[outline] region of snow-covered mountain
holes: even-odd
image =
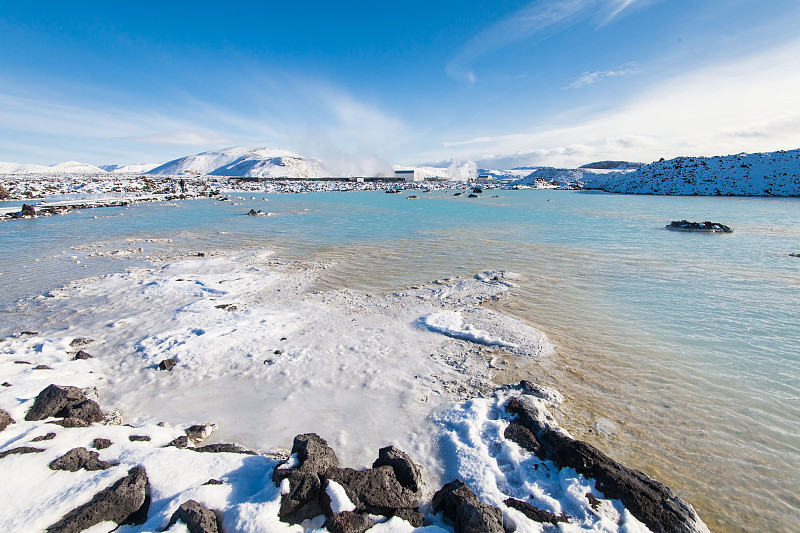
[[[284,177],[305,179],[324,177],[327,173],[320,162],[283,149],[239,147],[232,147],[222,150],[210,151],[173,160],[151,170],[146,174],[157,175],[180,175],[188,171],[208,175],[250,177],[266,177],[277,178]]]
[[[159,163],[152,163],[148,164],[132,164],[122,165],[118,164],[100,165],[99,168],[108,172],[117,174],[134,173],[145,173],[159,166]]]
[[[22,164],[7,162],[0,162],[0,173],[9,174],[45,174],[49,175],[68,174],[105,174],[106,172],[98,167],[91,165],[74,161],[66,161],[49,166],[34,164]]]
[[[609,192],[635,194],[686,195],[793,196],[800,196],[800,149],[795,150],[710,157],[680,157],[666,161],[662,160],[645,166],[638,170],[626,174],[612,173],[602,175],[584,176],[584,188],[599,189]]]
[[[645,164],[641,163],[624,161],[607,161],[601,161],[589,163],[581,166],[578,168],[585,169],[614,170],[628,170],[641,168]]]

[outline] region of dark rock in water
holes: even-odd
[[[506,405],[507,412],[519,415],[519,421],[533,432],[543,449],[547,458],[560,468],[568,467],[585,476],[596,480],[596,487],[606,498],[619,499],[632,514],[654,532],[684,533],[698,531],[698,518],[692,506],[678,497],[671,489],[641,472],[621,465],[590,444],[573,439],[563,432],[542,421],[543,417],[538,407],[523,397],[513,397]]]
[[[128,437],[130,442],[147,442],[151,441],[151,437],[146,435],[131,435]]]
[[[800,258],[800,253],[789,253],[788,256],[792,257],[796,257]]]
[[[463,194],[460,192],[456,192],[458,193],[454,193],[453,196],[460,196]]]
[[[425,515],[421,512],[410,509],[400,509],[395,512],[393,516],[398,517],[408,522],[415,527],[421,527],[423,524]]]
[[[93,356],[83,350],[81,350],[74,356],[73,360],[83,360],[93,358]]]
[[[292,468],[276,468],[273,472],[273,481],[278,485],[285,479],[289,479],[289,492],[282,495],[279,513],[280,520],[288,523],[299,524],[306,520],[323,514],[323,509],[320,503],[320,497],[324,492],[324,476],[327,471],[338,467],[338,459],[332,449],[328,446],[326,441],[315,433],[299,435],[295,437],[291,453],[297,456],[298,465]]]
[[[177,359],[173,358],[169,358],[171,359],[166,359],[161,361],[158,366],[158,369],[164,371],[171,371],[173,367],[177,364]]]
[[[20,454],[39,453],[44,451],[44,449],[37,448],[33,447],[21,446],[23,447],[17,447],[6,451],[0,452],[0,459],[1,459],[9,455]]]
[[[27,204],[23,204],[21,210],[20,214],[24,217],[27,216],[35,217],[37,215],[36,210],[33,206]]]
[[[40,392],[26,415],[25,420],[30,421],[42,420],[51,417],[76,418],[87,423],[99,422],[103,420],[103,416],[98,404],[92,400],[87,399],[82,390],[76,387],[66,386],[62,387],[51,384]]]
[[[47,528],[47,533],[78,533],[99,523],[109,521],[122,525],[140,525],[146,521],[150,503],[148,478],[143,467],[135,467],[129,471],[128,475],[107,488],[97,493],[91,501],[71,511],[56,523]]]
[[[407,509],[418,510],[419,502],[417,495],[402,485],[395,475],[394,470],[391,466],[386,465],[375,468],[359,471],[349,468],[332,468],[327,473],[327,478],[341,485],[358,511],[387,516],[391,516],[399,509]]]
[[[505,438],[518,444],[522,448],[535,454],[540,458],[544,458],[545,453],[535,436],[530,430],[517,420],[513,420],[505,430],[504,433]]]
[[[473,193],[479,193],[477,194],[483,193],[483,192],[482,188],[478,187],[474,187],[472,190]]]
[[[221,512],[219,515],[193,500],[188,500],[179,507],[172,515],[164,531],[168,530],[179,521],[183,522],[187,527],[190,533],[221,533]]]
[[[374,525],[374,521],[365,514],[349,511],[345,511],[340,513],[334,514],[327,519],[323,527],[327,528],[332,533],[362,533]]]
[[[406,198],[408,199],[416,199],[420,198],[416,195],[411,195]]]
[[[475,194],[471,193],[466,197],[469,198],[477,198],[479,197]]]
[[[4,430],[7,427],[12,424],[16,423],[9,413],[1,409],[0,410],[0,431]]]
[[[397,479],[402,486],[416,493],[422,488],[422,477],[419,468],[410,458],[406,453],[392,446],[388,446],[379,450],[379,456],[372,466],[374,468],[386,465],[391,466]]]
[[[250,450],[233,443],[218,443],[190,449],[196,452],[205,453],[234,453],[250,455],[258,455],[255,451]]]
[[[187,436],[180,436],[168,443],[165,447],[187,448],[189,443],[189,440]]]
[[[721,233],[731,233],[735,230],[723,224],[708,221],[700,222],[690,222],[686,220],[671,221],[671,223],[665,227],[670,230],[696,232]]]
[[[105,449],[111,446],[112,442],[108,439],[102,438],[97,438],[93,440],[92,446],[96,449],[100,450]]]
[[[81,419],[77,418],[64,418],[62,419],[48,422],[48,423],[60,426],[66,428],[82,428],[89,427],[91,424]]]
[[[508,498],[504,502],[507,506],[518,510],[531,520],[542,523],[549,523],[555,525],[560,522],[569,523],[569,517],[563,514],[559,515],[555,515],[554,513],[544,510],[542,510],[526,502],[512,498]]]
[[[70,450],[64,455],[53,461],[48,465],[51,470],[65,470],[73,472],[83,469],[88,471],[105,470],[114,466],[110,463],[99,460],[99,453],[85,449],[87,448],[78,447]]]
[[[48,366],[49,365],[40,364],[33,368],[33,370],[52,370],[52,367]]]
[[[36,437],[32,439],[32,442],[38,442],[51,440],[56,437],[56,433],[52,432],[48,432],[50,433]]]
[[[436,514],[441,511],[446,519],[453,524],[455,533],[471,533],[475,531],[483,533],[504,533],[502,512],[497,508],[481,502],[471,489],[465,483],[457,479],[447,484],[434,494],[432,501],[433,510]]]

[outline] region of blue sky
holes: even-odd
[[[140,2],[14,2],[0,10],[0,161],[48,164],[70,159],[95,164],[163,162],[181,156],[236,145],[281,147],[324,159],[344,172],[365,173],[384,163],[420,164],[470,159],[493,169],[524,165],[577,165],[600,159],[651,160],[682,155],[714,155],[800,147],[800,8],[798,0],[603,0],[367,2]]]

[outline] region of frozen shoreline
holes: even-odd
[[[552,348],[545,337],[530,326],[480,307],[481,300],[500,297],[513,277],[497,271],[468,279],[453,279],[383,295],[356,294],[350,291],[306,292],[320,264],[279,264],[263,252],[178,261],[159,269],[144,269],[73,283],[31,303],[40,319],[29,324],[41,333],[11,337],[2,341],[4,375],[16,382],[0,391],[0,404],[18,421],[0,434],[3,451],[18,446],[47,429],[58,433],[46,453],[49,460],[104,433],[125,441],[127,433],[152,435],[151,443],[126,443],[102,452],[102,457],[163,468],[178,453],[160,448],[192,423],[212,421],[220,425],[212,440],[232,441],[266,452],[287,447],[293,435],[314,430],[327,438],[345,465],[367,467],[379,448],[394,443],[421,464],[429,492],[456,475],[472,479],[471,488],[494,505],[501,495],[525,497],[525,487],[539,487],[553,513],[567,512],[579,519],[574,530],[595,526],[603,531],[635,531],[640,526],[615,503],[599,514],[588,503],[568,496],[574,482],[592,492],[593,482],[568,476],[546,483],[526,468],[509,477],[516,464],[537,459],[513,446],[499,458],[489,452],[500,443],[491,438],[487,448],[467,435],[490,423],[496,432],[509,418],[492,412],[491,361],[499,349],[512,350],[519,356],[547,357]],[[22,420],[35,395],[49,383],[97,388],[102,409],[120,409],[123,420],[134,425],[65,429]],[[254,530],[242,516],[244,502],[230,496],[231,488],[196,488],[205,473],[151,484],[160,496],[161,511],[148,527],[162,527],[171,512],[190,494],[241,518],[225,525],[236,531]],[[52,523],[101,484],[111,482],[110,476],[78,474],[72,490],[85,495],[59,499],[61,507],[48,504],[27,484],[9,492],[17,508],[39,509],[41,528]],[[1,459],[21,471],[45,465],[37,454]],[[95,340],[84,348],[96,357],[73,362],[71,344],[77,337]],[[208,461],[229,472],[241,466],[241,456]],[[251,485],[277,464],[267,458],[246,482]],[[260,495],[263,510],[272,509],[279,495],[274,489]],[[174,358],[177,364],[170,372],[156,371],[159,361]],[[2,516],[12,530],[26,515]],[[429,317],[455,316],[462,321],[446,320],[447,329]],[[541,525],[521,526],[516,516],[519,531],[540,531]],[[229,491],[225,498],[209,495],[215,491]],[[443,526],[430,512],[430,525]],[[208,466],[211,478],[221,471]],[[484,475],[498,468],[506,474]],[[33,370],[40,363],[53,369]],[[24,358],[30,365],[14,364]]]

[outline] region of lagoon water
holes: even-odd
[[[800,258],[788,256],[800,252],[800,199],[769,199],[630,196],[564,191],[487,191],[477,200],[437,190],[409,201],[404,194],[365,192],[268,195],[232,193],[233,202],[203,200],[90,210],[63,216],[0,223],[0,335],[25,327],[26,306],[15,301],[43,293],[72,280],[146,264],[141,253],[94,256],[93,252],[123,249],[155,256],[247,247],[275,249],[277,260],[317,260],[328,264],[318,288],[348,288],[366,292],[385,291],[451,276],[468,276],[486,269],[509,270],[523,275],[516,288],[493,306],[543,329],[558,348],[558,355],[545,360],[519,360],[515,371],[499,375],[497,380],[525,378],[557,387],[568,399],[558,415],[563,425],[579,438],[587,439],[620,461],[665,482],[695,506],[712,531],[796,531],[800,522]],[[688,234],[663,229],[672,219],[711,220],[736,228],[734,234]],[[264,217],[244,216],[252,208],[274,213]]]

